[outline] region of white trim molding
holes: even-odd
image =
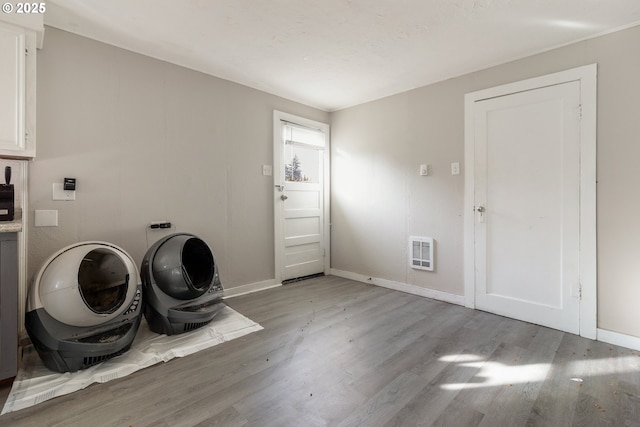
[[[29,186],[28,177],[29,162],[23,162],[21,179],[22,185],[22,191],[21,200],[22,230],[18,235],[18,297],[19,305],[18,309],[19,333],[19,339],[26,337],[25,320],[25,309],[29,284],[27,279],[28,265],[28,237],[29,219],[28,190]]]
[[[258,282],[239,286],[223,289],[223,298],[225,299],[248,294],[282,286],[282,284],[278,282],[274,279]]]
[[[464,296],[462,296],[409,284],[364,275],[332,268],[331,275],[360,282],[374,285],[415,295],[454,304],[464,306],[465,302]]]
[[[597,329],[597,340],[611,344],[624,347],[638,351],[640,351],[640,338],[602,329]]]

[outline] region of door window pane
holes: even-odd
[[[285,181],[293,182],[320,183],[322,159],[322,150],[317,147],[298,144],[287,141],[285,144],[285,169],[284,173],[285,177]]]
[[[325,134],[317,130],[300,127],[288,124],[284,128],[284,141],[293,141],[307,145],[311,145],[323,148],[325,145]]]

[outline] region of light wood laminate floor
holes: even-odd
[[[190,356],[141,370],[125,378],[102,384],[0,417],[1,426],[430,426],[640,426],[640,356],[638,352],[538,326],[374,286],[330,276],[313,279],[227,300],[230,306],[259,323],[266,329]],[[0,401],[5,401],[9,386],[0,387]]]

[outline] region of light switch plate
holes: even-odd
[[[35,219],[34,223],[35,227],[51,227],[49,226],[58,227],[58,210],[35,210]]]
[[[265,176],[272,176],[273,170],[272,165],[264,165],[262,166],[263,170],[262,174]]]
[[[420,167],[420,176],[427,176],[428,174],[428,165],[426,164],[421,164]]]
[[[460,166],[459,162],[453,162],[455,163],[451,163],[451,174],[454,175],[459,175],[460,173]]]
[[[63,183],[53,183],[52,200],[61,201],[72,201],[76,199],[76,191],[70,190],[64,190]]]

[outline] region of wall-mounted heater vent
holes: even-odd
[[[433,238],[427,237],[410,236],[409,241],[410,239],[410,266],[415,269],[434,271],[434,265]]]

